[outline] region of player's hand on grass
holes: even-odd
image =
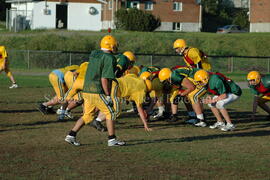
[[[150,132],[148,131],[153,131],[153,129],[146,126],[145,128],[144,126],[145,131]]]

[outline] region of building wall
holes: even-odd
[[[101,14],[101,4],[93,3],[69,3],[68,6],[68,29],[73,30],[87,30],[98,31],[102,29]],[[90,7],[94,7],[97,11],[97,13],[92,15],[89,13],[89,9]]]
[[[270,22],[270,0],[250,0],[250,32],[270,32],[269,26]]]
[[[49,29],[53,29],[55,28],[56,10],[56,3],[54,2],[47,2],[47,10],[51,13],[47,15],[44,14],[45,5],[45,1],[40,1],[42,2],[35,2],[33,8],[33,23],[32,28],[35,29],[40,29],[44,28]]]
[[[175,1],[164,0],[157,0],[153,1],[153,10],[147,10],[147,12],[151,13],[155,16],[160,18],[161,22],[161,26],[156,30],[159,31],[172,31],[173,23],[173,22],[177,22],[182,23],[182,31],[195,32],[196,32],[200,31],[201,23],[199,22],[200,20],[200,6],[193,1],[189,0],[175,0],[176,3],[177,2],[182,2],[182,11],[173,11],[173,3]],[[103,22],[102,29],[106,29],[109,27],[114,28],[114,27],[111,22],[112,12],[112,10],[108,9],[108,4],[103,6],[102,10],[103,8],[102,18]],[[140,10],[145,10],[145,6],[144,1],[140,1]],[[120,3],[119,2],[118,7],[120,7]],[[115,5],[114,8],[115,10]]]
[[[152,12],[153,15],[160,18],[162,22],[199,22],[199,20],[200,6],[195,3],[195,0],[194,1],[188,0],[177,0],[173,1],[165,0],[156,0],[153,6],[153,11],[150,11],[148,12]],[[182,2],[182,11],[173,11],[173,2]],[[141,5],[142,9],[145,9],[144,4]]]
[[[198,23],[181,23],[181,29],[176,31],[191,32],[199,32],[200,30],[200,24]],[[171,22],[161,22],[161,26],[154,31],[173,31],[173,23]]]

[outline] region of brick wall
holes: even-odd
[[[261,23],[270,22],[270,0],[250,0],[250,22],[253,23]]]

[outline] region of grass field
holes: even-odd
[[[79,147],[74,147],[64,142],[64,138],[81,113],[81,108],[74,110],[75,120],[70,120],[66,122],[57,122],[55,115],[42,115],[36,108],[36,103],[44,100],[43,96],[47,94],[53,94],[46,76],[15,76],[21,88],[9,90],[10,81],[2,74],[0,79],[0,179],[124,179],[176,179],[270,179],[270,150],[270,121],[266,119],[265,113],[260,110],[256,121],[250,121],[252,97],[248,90],[243,90],[243,95],[239,100],[228,107],[233,120],[237,126],[236,130],[232,132],[223,132],[206,128],[198,128],[184,124],[182,119],[175,123],[168,123],[164,121],[154,121],[149,124],[155,130],[149,133],[145,132],[139,118],[134,114],[123,113],[116,123],[116,131],[119,138],[128,142],[126,147],[107,147],[107,134],[97,131],[91,127],[85,127],[78,133],[78,138],[83,145]],[[206,106],[209,123],[214,123],[214,118]],[[183,117],[184,110],[181,103],[179,118]]]

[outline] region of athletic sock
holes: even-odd
[[[109,141],[111,139],[115,139],[117,137],[114,135],[110,135],[112,136],[108,136]]]
[[[204,115],[202,114],[198,114],[197,117],[199,120],[204,121]]]
[[[69,133],[70,136],[72,136],[76,137],[77,132],[71,130]]]

